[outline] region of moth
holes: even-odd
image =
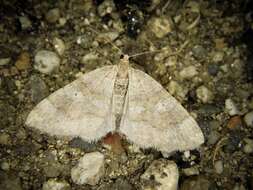
[[[140,70],[132,68],[129,64],[129,55],[124,55],[120,60],[118,65],[106,66],[102,67],[83,75],[71,83],[58,90],[40,102],[29,114],[26,121],[27,126],[36,128],[51,135],[74,137],[80,137],[84,140],[90,142],[98,140],[110,133],[116,133],[126,137],[126,139],[142,148],[154,148],[160,151],[168,153],[179,150],[180,151],[194,149],[198,147],[205,141],[202,132],[197,123],[175,98],[173,97],[156,81],[152,77]]]

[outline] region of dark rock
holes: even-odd
[[[49,91],[44,81],[39,77],[35,75],[33,75],[30,79],[30,88],[31,88],[30,90],[31,98],[34,103],[38,103],[39,102],[49,94]]]
[[[77,138],[73,138],[69,143],[70,147],[74,148],[78,148],[86,152],[92,152],[96,150],[96,144],[83,141],[80,137],[75,137]]]

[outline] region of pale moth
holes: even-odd
[[[40,102],[29,114],[25,125],[36,128],[51,135],[74,137],[80,137],[87,142],[96,141],[110,133],[118,133],[126,138],[131,142],[143,148],[155,148],[160,151],[168,153],[179,150],[180,151],[193,149],[198,147],[205,141],[202,132],[197,123],[175,98],[170,95],[162,86],[147,74],[139,70],[132,68],[129,64],[129,57],[125,55],[120,60],[118,65],[108,66],[102,67],[83,75],[71,83],[58,90]]]

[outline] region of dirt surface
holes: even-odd
[[[253,190],[253,85],[253,11],[252,1],[197,1],[189,0],[183,1],[171,0],[123,1],[96,0],[30,1],[13,1],[0,1],[0,188],[15,190],[41,189],[44,183],[51,179],[62,181],[67,184],[66,189],[142,189],[143,184],[139,179],[153,160],[163,159],[174,160],[177,164],[180,172],[179,189],[184,190],[193,189],[198,190]],[[28,114],[37,103],[50,94],[74,80],[82,74],[105,65],[117,64],[121,53],[133,55],[147,51],[151,52],[131,58],[131,65],[144,71],[161,83],[197,120],[205,136],[205,143],[199,149],[184,153],[177,152],[168,157],[155,150],[138,150],[132,145],[126,142],[126,154],[117,156],[100,142],[92,144],[87,143],[78,138],[72,139],[64,139],[50,136],[29,128],[24,124]],[[77,185],[71,180],[70,171],[80,157],[95,150],[102,152],[107,159],[105,173],[97,185]],[[50,65],[40,65],[35,58],[43,50],[47,51],[46,57],[54,62]]]

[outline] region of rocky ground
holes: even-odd
[[[147,189],[176,189],[170,184],[175,184],[179,176],[179,190],[249,190],[253,189],[253,90],[252,86],[253,74],[253,11],[252,1],[217,1],[190,0],[182,1],[172,0],[120,1],[101,0],[25,1],[11,0],[13,1],[0,1],[0,189],[19,190],[41,189],[45,190],[90,189],[118,189],[122,190]],[[82,74],[104,65],[117,64],[120,54],[116,46],[124,53],[132,55],[148,51],[152,53],[134,57],[131,61],[132,65],[146,72],[164,86],[197,120],[205,136],[205,143],[197,150],[176,153],[168,157],[155,150],[142,150],[129,143],[125,154],[118,156],[101,143],[89,144],[78,138],[72,139],[63,139],[43,134],[24,125],[27,115],[37,103],[47,96],[75,79]],[[84,170],[89,170],[89,160],[92,167],[88,177]]]

